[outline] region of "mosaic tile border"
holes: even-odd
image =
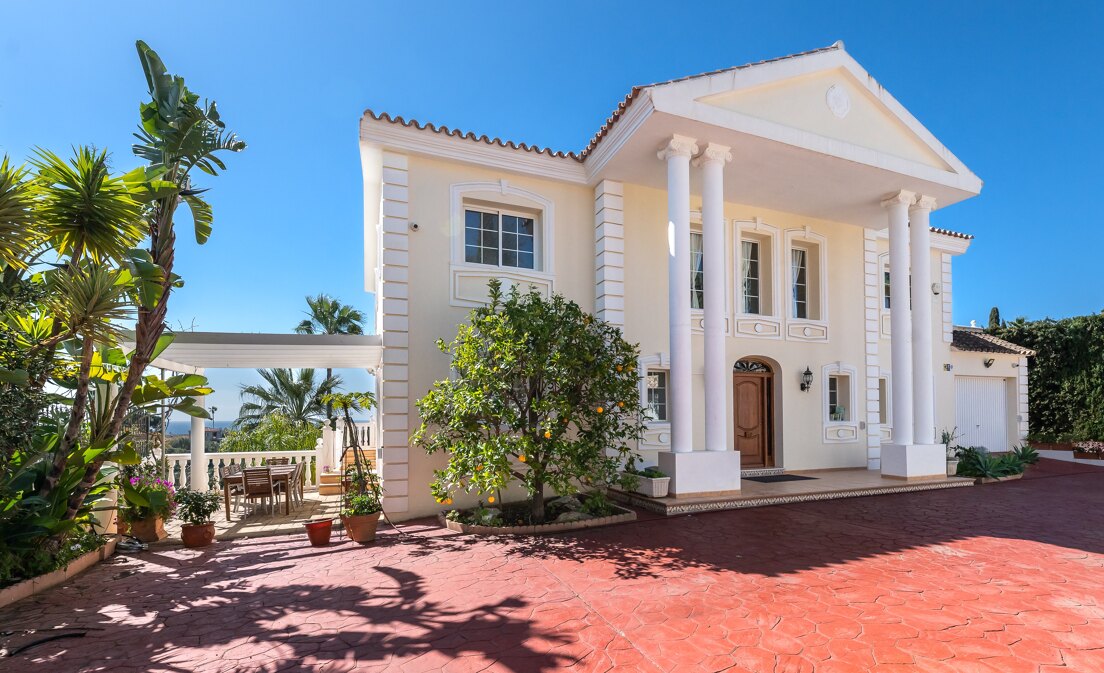
[[[771,467],[767,468],[761,468],[741,469],[741,478],[768,476],[776,476],[784,473],[784,468],[778,467]]]
[[[720,500],[696,503],[672,504],[611,490],[610,495],[611,499],[643,509],[647,511],[667,516],[758,507],[871,496],[957,488],[975,486],[973,481],[903,484],[899,486],[890,486],[778,496],[773,496],[736,500]]]

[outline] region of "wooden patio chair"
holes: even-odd
[[[248,468],[243,469],[244,497],[246,501],[267,501],[270,506],[270,512],[275,513],[275,506],[281,491],[275,487],[270,469],[266,467]]]
[[[294,471],[289,479],[289,491],[288,496],[292,498],[293,507],[302,507],[304,500],[304,479],[306,463],[296,463]]]
[[[266,460],[268,465],[286,465],[290,463],[290,458],[286,457],[271,457]]]
[[[242,484],[229,484],[229,492],[233,506],[233,511],[236,512],[240,506],[242,497],[245,492]],[[236,474],[233,463],[229,466],[224,466],[219,468],[219,473],[220,481],[228,477]]]

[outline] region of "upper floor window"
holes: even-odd
[[[691,277],[691,309],[704,309],[704,275],[703,234],[699,232],[691,232],[690,243]]]
[[[741,244],[741,269],[743,304],[743,312],[749,314],[761,314],[761,298],[760,245],[759,241],[743,240]]]
[[[667,372],[663,370],[648,370],[646,374],[645,387],[646,394],[645,407],[645,414],[649,421],[667,421]]]
[[[887,310],[891,308],[891,292],[890,273],[888,270],[884,270],[883,275],[883,307]]]
[[[525,269],[536,269],[536,223],[534,218],[505,211],[465,209],[465,262]]]
[[[796,247],[791,250],[792,298],[793,317],[799,319],[806,319],[810,318],[809,301],[809,250]]]

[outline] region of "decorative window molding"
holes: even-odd
[[[787,322],[786,329],[786,339],[814,342],[827,342],[829,321],[828,302],[828,275],[827,267],[828,253],[827,238],[808,227],[802,229],[788,229],[784,233],[783,276],[780,285],[786,288],[785,297]],[[793,249],[805,249],[807,301],[809,306],[808,317],[800,318],[795,315]]]
[[[450,186],[450,306],[475,307],[486,303],[486,285],[493,277],[502,280],[505,287],[517,285],[531,287],[547,295],[554,291],[554,267],[555,211],[553,202],[540,194],[511,185],[505,180],[455,183]],[[498,213],[500,222],[502,214],[533,218],[535,231],[534,252],[534,268],[485,264],[466,261],[465,244],[467,210]]]
[[[878,383],[878,413],[880,438],[882,442],[890,442],[892,438],[893,418],[891,373],[883,371],[877,379]]]
[[[822,366],[822,420],[824,428],[824,441],[830,443],[841,443],[858,441],[859,419],[861,409],[857,405],[858,396],[857,392],[860,384],[856,367],[846,364],[837,362]],[[843,418],[837,417],[835,409],[830,407],[843,408]],[[834,392],[832,382],[833,378],[836,382]],[[833,401],[833,392],[836,396]]]
[[[783,335],[781,276],[782,266],[780,260],[781,250],[779,229],[764,222],[759,217],[752,220],[732,220],[733,260],[732,289],[733,303],[731,307],[734,318],[734,331],[735,336],[771,339],[781,339]],[[743,273],[743,244],[746,240],[759,244],[759,313],[745,313]]]
[[[668,353],[656,353],[652,355],[643,356],[638,359],[639,383],[639,392],[641,404],[646,410],[649,404],[648,393],[648,371],[661,371],[668,374],[668,391],[669,389],[669,377],[670,359]],[[640,443],[640,448],[654,450],[670,447],[670,430],[669,409],[668,405],[668,418],[664,420],[645,419],[645,431]]]

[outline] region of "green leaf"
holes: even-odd
[[[4,383],[19,386],[26,386],[29,382],[29,373],[25,370],[19,369],[11,370],[0,368],[0,383]]]
[[[207,241],[212,231],[213,215],[211,207],[206,201],[195,195],[184,195],[183,199],[191,211],[194,223],[195,235],[197,243],[202,245]]]

